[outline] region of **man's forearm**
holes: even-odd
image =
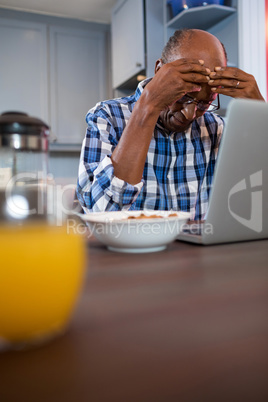
[[[126,127],[118,144],[111,157],[114,168],[114,175],[119,178],[133,185],[137,184],[141,181],[147,154],[152,136],[159,114],[159,112],[154,107],[141,97],[136,104],[134,108],[130,119]]]
[[[77,195],[81,205],[87,213],[92,212],[115,211],[130,208],[138,196],[141,190],[143,184],[139,182],[136,186],[132,186],[114,176],[114,169],[110,159],[107,155],[99,164],[99,165],[96,169],[92,169],[92,174],[91,179],[87,178],[87,173],[82,160],[80,168],[80,174],[78,178]],[[86,169],[90,169],[89,164]]]

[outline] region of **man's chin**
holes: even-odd
[[[188,129],[190,126],[192,122],[183,122],[177,119],[173,116],[172,116],[169,122],[170,127],[172,128],[172,131],[181,132],[182,132]]]
[[[192,122],[183,122],[173,116],[175,115],[171,115],[164,114],[160,115],[161,121],[165,128],[172,132],[183,132],[189,128]]]

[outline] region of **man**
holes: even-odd
[[[155,76],[140,83],[135,94],[129,97],[102,102],[88,112],[87,117],[88,128],[82,148],[77,191],[78,198],[85,212],[130,209],[183,210],[190,212],[193,219],[202,219],[206,213],[209,194],[223,126],[223,119],[207,110],[216,108],[217,94],[263,100],[254,77],[234,67],[227,67],[226,53],[222,44],[216,37],[206,31],[185,29],[177,31],[169,40],[163,51],[161,59],[156,61]]]

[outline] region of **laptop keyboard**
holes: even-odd
[[[188,234],[192,235],[201,236],[203,232],[204,224],[204,222],[191,222],[184,225],[181,233],[184,234]]]

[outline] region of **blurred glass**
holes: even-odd
[[[57,199],[57,192],[53,179],[48,174],[48,126],[40,120],[19,112],[10,112],[0,115],[0,246],[1,254],[0,277],[0,349],[28,347],[45,341],[63,332],[67,327],[82,285],[85,265],[85,251],[83,234],[76,229],[76,220],[72,218],[72,230],[68,230],[67,221],[68,211],[63,213],[61,201]]]

